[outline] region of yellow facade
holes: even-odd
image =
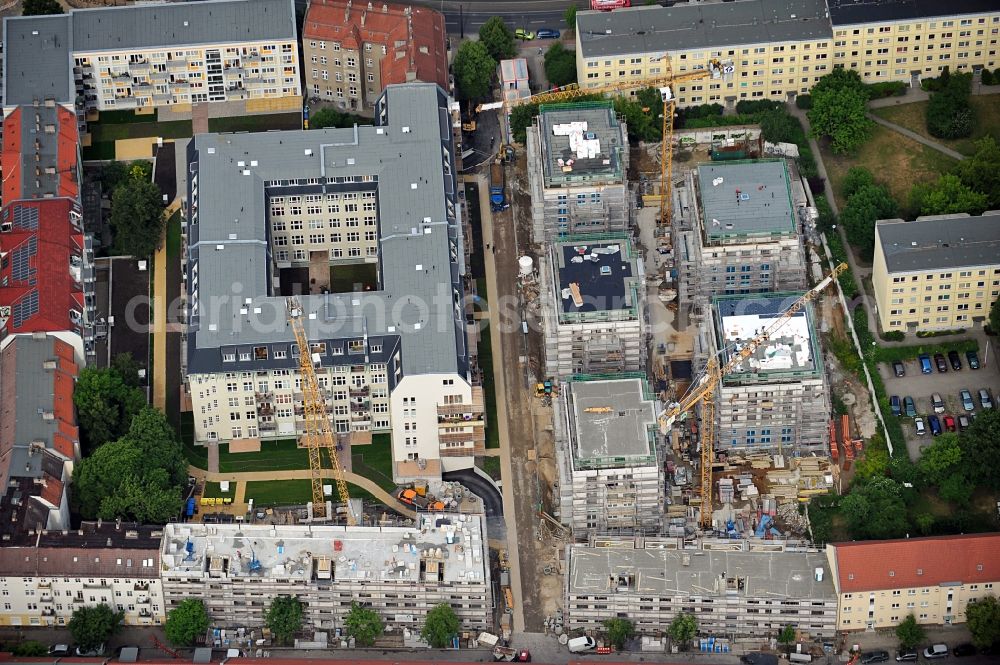
[[[793,95],[805,93],[823,76],[840,67],[857,71],[865,82],[911,81],[912,77],[936,77],[946,65],[953,71],[970,71],[975,67],[995,68],[1000,66],[997,50],[1000,37],[1000,13],[1000,9],[991,13],[833,26],[833,38],[795,40],[784,42],[731,45],[723,44],[684,50],[663,50],[577,58],[577,78],[583,88],[663,76],[668,72],[662,55],[669,54],[674,74],[709,68],[712,59],[733,67],[730,74],[678,86],[674,93],[680,105],[733,102],[748,99],[767,99],[782,101]],[[576,37],[577,54],[585,54],[578,29]]]
[[[989,595],[996,595],[1000,589],[1000,580],[988,583],[944,585],[838,594],[837,630],[848,630],[894,628],[911,613],[919,624],[945,624],[964,623],[966,608],[969,603]]]
[[[993,262],[985,265],[963,266],[917,271],[888,272],[878,226],[876,226],[875,252],[873,263],[872,282],[881,330],[885,332],[893,331],[912,332],[927,330],[951,330],[968,328],[983,321],[988,316],[991,305],[1000,295],[1000,256],[996,256]]]

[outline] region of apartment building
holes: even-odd
[[[955,72],[998,67],[997,42],[1000,37],[1000,8],[990,0],[959,0],[949,3],[935,3],[930,0],[910,2],[857,2],[853,0],[748,0],[735,3],[683,3],[670,7],[646,6],[608,12],[579,12],[577,19],[576,42],[578,80],[584,88],[667,75],[664,54],[670,56],[673,73],[705,72],[705,78],[680,84],[673,92],[680,106],[708,103],[731,105],[742,99],[784,100],[809,91],[818,79],[838,66],[854,70],[867,82],[907,81],[936,76],[945,65]]]
[[[716,451],[776,452],[795,455],[821,452],[829,447],[827,426],[831,412],[829,392],[818,335],[814,324],[812,310],[807,306],[793,316],[744,362],[720,381],[716,396]],[[801,293],[776,293],[756,296],[718,296],[713,299],[711,309],[712,331],[709,352],[725,363],[741,344],[766,329],[800,297]]]
[[[485,445],[482,389],[470,364],[463,295],[464,253],[449,99],[435,83],[389,86],[376,106],[376,125],[344,129],[196,136],[188,146],[189,194],[187,288],[188,302],[187,373],[198,443],[284,438],[302,433],[303,407],[297,368],[299,351],[287,320],[290,294],[298,294],[298,305],[340,444],[369,444],[372,432],[391,431],[396,478],[439,478],[442,470],[469,467]],[[334,288],[342,271],[350,275],[369,268],[372,281],[356,290]]]
[[[628,158],[627,125],[615,112],[610,101],[543,105],[533,124],[527,128],[528,173],[532,204],[533,238],[537,243],[574,234],[629,231],[631,218],[631,199],[627,180]]]
[[[664,508],[663,502],[664,480],[656,449],[656,404],[651,390],[643,377],[603,380],[577,379],[562,383],[559,397],[553,400],[555,433],[559,474],[560,518],[576,537],[616,530],[629,533],[644,530],[655,532],[659,529]]]
[[[371,112],[382,92],[388,85],[415,82],[436,83],[446,91],[450,89],[445,20],[443,14],[429,8],[393,3],[355,2],[351,0],[312,0],[307,8],[302,37],[307,96],[335,102],[343,109]]]
[[[690,303],[693,298],[702,299],[725,294],[744,294],[786,290],[802,290],[806,288],[807,267],[798,214],[805,206],[805,200],[794,200],[787,163],[783,160],[761,160],[741,163],[720,162],[701,165],[687,174],[685,187],[677,196],[684,217],[675,226],[676,239],[674,245],[679,267],[679,303]]]
[[[484,518],[476,515],[425,514],[417,527],[370,527],[167,524],[160,553],[162,583],[167,611],[193,596],[203,599],[214,626],[260,625],[274,596],[291,595],[304,602],[306,625],[330,631],[344,628],[343,619],[357,601],[377,611],[388,628],[419,630],[428,611],[442,602],[451,606],[461,622],[462,630],[477,631],[492,627],[492,590]]]
[[[0,626],[65,626],[78,608],[100,604],[106,604],[124,613],[124,625],[161,625],[165,620],[165,604],[161,588],[159,550],[162,528],[132,524],[99,522],[83,522],[78,530],[49,531],[33,528],[12,539],[5,536],[0,551]]]
[[[1000,533],[978,534],[827,544],[826,553],[839,604],[837,631],[891,629],[912,613],[920,624],[946,624],[965,623],[967,604],[990,595],[996,596],[1000,587]]]
[[[4,20],[4,42],[10,45],[5,66],[4,109],[45,99],[76,110],[81,124],[92,111],[131,109],[160,109],[159,119],[190,117],[192,104],[229,101],[229,105],[211,107],[209,114],[225,116],[300,110],[301,91],[295,11],[292,0],[219,0],[211,2],[150,4],[71,11],[63,15],[39,17],[9,17]]]
[[[700,636],[761,640],[776,635],[789,624],[811,639],[829,639],[836,632],[837,598],[826,557],[820,552],[782,550],[781,545],[753,546],[737,540],[714,546],[719,549],[683,550],[681,539],[651,538],[618,539],[597,537],[587,544],[574,544],[567,547],[566,626],[567,630],[602,631],[604,619],[617,616],[629,617],[640,634],[662,635],[675,616],[683,612],[697,616]]]
[[[1000,295],[1000,211],[991,211],[972,218],[968,214],[920,217],[914,221],[882,220],[876,222],[872,282],[881,330],[907,332],[962,329],[980,325],[987,319],[992,304]]]
[[[4,543],[30,530],[61,530],[71,526],[67,490],[72,474],[72,464],[80,455],[79,434],[72,397],[78,370],[75,351],[72,345],[52,335],[38,333],[30,335],[15,335],[0,342],[0,489],[0,530]]]
[[[646,341],[644,316],[645,282],[642,259],[637,255],[630,237],[622,232],[567,236],[551,243],[547,254],[539,258],[541,316],[545,331],[545,352],[546,374],[563,379],[579,374],[606,374],[643,371]]]

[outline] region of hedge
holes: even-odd
[[[926,344],[907,346],[879,347],[874,359],[878,362],[892,363],[890,362],[911,360],[922,354],[932,355],[938,353],[946,354],[953,350],[960,352],[979,351],[979,342],[973,339],[952,342],[948,343]]]

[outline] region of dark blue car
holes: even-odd
[[[539,39],[558,39],[560,34],[559,30],[552,29],[546,28],[541,28],[536,31],[536,37]]]

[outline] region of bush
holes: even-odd
[[[737,114],[741,114],[752,115],[774,110],[782,111],[786,110],[783,102],[762,99],[760,100],[742,100],[737,103],[735,107]]]
[[[890,341],[897,342],[904,341],[906,335],[901,331],[891,331],[887,332],[880,333],[881,338],[886,341]]]
[[[932,355],[938,353],[947,354],[950,350],[955,350],[961,353],[968,351],[979,351],[978,340],[964,340],[963,341],[951,342],[943,344],[923,344],[908,346],[886,347],[879,347],[875,354],[874,361],[889,363],[896,361],[903,361],[915,359],[920,354]]]
[[[981,73],[981,83],[984,85],[994,85],[994,74],[988,68],[984,68]]]
[[[905,96],[908,86],[905,82],[895,81],[889,82],[885,82],[870,84],[867,86],[868,88],[870,99],[886,98],[892,96]]]
[[[943,336],[963,334],[967,331],[964,329],[958,329],[954,330],[932,331],[918,331],[915,335],[919,338],[929,338]]]
[[[928,131],[934,137],[946,139],[955,139],[970,136],[975,122],[975,113],[969,102],[972,74],[960,74],[948,75],[946,70],[938,80],[938,91],[932,95],[925,111],[925,118]]]
[[[811,95],[807,94],[801,94],[796,97],[796,104],[797,108],[805,110],[812,108],[812,99]]]

